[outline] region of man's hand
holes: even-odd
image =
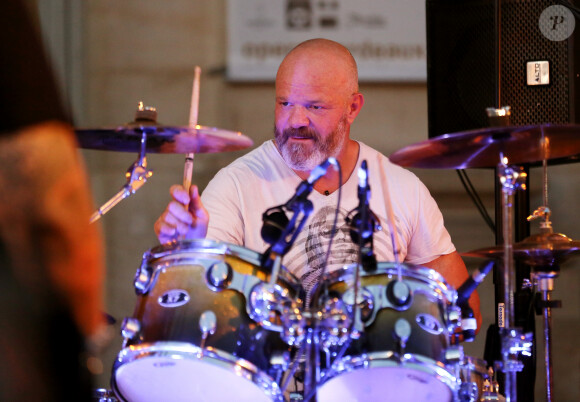
[[[162,214],[154,224],[154,230],[161,244],[174,240],[205,238],[207,231],[209,220],[209,215],[202,203],[197,186],[192,185],[189,194],[182,185],[175,185],[170,188],[172,199]]]

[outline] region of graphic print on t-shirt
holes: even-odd
[[[332,229],[335,217],[336,207],[326,206],[318,210],[309,220],[296,242],[290,253],[286,256],[285,265],[300,278],[305,290],[309,291],[319,278],[323,268],[332,234]],[[352,242],[349,231],[349,227],[345,221],[348,211],[340,209],[338,217],[336,231],[332,243],[332,251],[329,257],[326,272],[357,262],[358,246]]]

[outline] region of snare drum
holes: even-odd
[[[343,357],[335,360],[330,368],[323,371],[321,383],[317,392],[317,401],[451,401],[456,393],[458,385],[453,368],[445,364],[445,352],[449,345],[449,331],[448,306],[456,300],[456,291],[449,287],[436,271],[423,267],[382,262],[373,273],[360,270],[360,285],[357,296],[360,314],[363,325],[360,338],[351,340]],[[351,265],[327,275],[323,283],[327,286],[328,291],[323,292],[316,304],[320,311],[336,311],[338,306],[342,304],[350,314],[354,300],[354,277],[356,265]],[[322,338],[332,352],[331,357],[336,356],[342,345],[328,346],[339,339],[335,333],[326,338],[324,324],[327,320],[322,319]],[[401,280],[397,279],[400,266]]]
[[[284,369],[288,347],[280,338],[280,317],[282,306],[288,303],[300,303],[302,291],[298,280],[282,268],[274,286],[268,286],[270,274],[260,267],[260,254],[239,246],[207,240],[194,240],[161,245],[145,253],[142,264],[135,277],[135,288],[139,296],[133,317],[125,319],[122,330],[125,342],[113,368],[112,386],[119,398],[130,401],[250,400],[255,401],[283,400],[277,381]]]

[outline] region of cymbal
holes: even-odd
[[[128,152],[141,152],[141,141],[143,132],[147,133],[146,153],[177,153],[181,154],[194,153],[212,153],[234,151],[244,149],[253,145],[253,141],[242,133],[198,125],[194,127],[182,126],[166,126],[151,122],[135,122],[114,128],[75,129],[78,142],[81,148],[100,150]]]
[[[498,166],[502,155],[508,158],[508,164],[513,165],[538,162],[545,160],[561,160],[569,157],[571,162],[580,159],[580,125],[559,125],[543,124],[541,125],[494,127],[443,135],[408,146],[390,155],[389,159],[396,164],[407,167],[454,169],[493,167]]]
[[[557,266],[565,261],[574,254],[580,253],[580,241],[574,241],[565,235],[558,233],[553,233],[549,232],[530,236],[520,242],[513,245],[513,249],[514,259],[521,261],[533,267],[546,267]],[[470,251],[465,253],[461,253],[462,256],[472,257],[495,258],[503,258],[504,252],[504,248],[500,246],[495,247],[485,248]]]

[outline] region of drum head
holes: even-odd
[[[371,370],[361,369],[342,374],[324,383],[319,389],[317,395],[317,402],[324,402],[339,401],[406,402],[426,401],[435,402],[448,402],[452,400],[452,392],[450,388],[433,375],[429,373],[402,366],[395,367],[376,367]]]
[[[247,378],[242,366],[225,367],[214,363],[210,364],[202,359],[175,359],[163,356],[151,356],[135,360],[118,368],[115,374],[115,389],[124,399],[132,402],[167,401],[177,402],[194,401],[214,401],[218,400],[231,401],[272,401],[272,397],[268,395],[267,391]]]

